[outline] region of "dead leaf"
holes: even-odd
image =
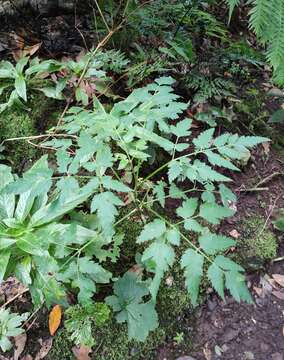
[[[270,142],[264,142],[263,144],[262,142],[262,146],[264,150],[264,152],[267,156],[270,152],[270,144],[271,146]]]
[[[11,360],[7,358],[0,354],[0,360]]]
[[[284,300],[284,292],[279,291],[275,290],[273,290],[272,293],[274,296],[281,300]]]
[[[206,359],[207,360],[211,360],[212,358],[212,352],[209,348],[209,344],[207,343],[206,342],[204,349],[203,347],[203,352]]]
[[[283,325],[282,332],[283,337],[284,335],[284,327]]]
[[[28,354],[29,355],[24,356],[21,360],[33,360],[32,356]]]
[[[26,344],[27,338],[27,337],[26,333],[22,333],[14,338],[15,342],[14,360],[18,360],[24,349]]]
[[[284,275],[278,274],[273,274],[272,276],[275,281],[282,287],[284,288]]]
[[[55,305],[49,315],[49,330],[51,335],[54,336],[54,335],[59,327],[61,322],[62,315],[62,311],[60,305]]]
[[[235,239],[238,239],[240,237],[240,233],[235,229],[234,229],[228,234]]]
[[[39,351],[36,355],[35,360],[40,360],[45,358],[51,349],[53,341],[53,340],[51,337],[43,341],[42,345]]]
[[[264,293],[263,295],[263,289],[261,288],[257,288],[259,287],[254,286],[253,289],[259,297],[263,297]]]
[[[77,360],[91,360],[89,354],[91,351],[90,347],[83,346],[79,347],[81,348],[75,347],[72,348],[73,353],[75,356]]]

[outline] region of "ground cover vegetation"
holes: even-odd
[[[265,82],[271,82],[272,94],[281,105],[283,81],[284,31],[281,20],[284,10],[284,1],[257,0],[252,2],[226,1],[220,6],[214,1],[108,1],[93,1],[88,31],[78,30],[84,46],[80,51],[51,58],[44,55],[44,42],[31,46],[22,46],[11,52],[17,61],[8,56],[0,62],[0,282],[15,278],[23,285],[30,302],[28,313],[16,314],[8,301],[0,308],[0,347],[4,353],[12,348],[12,338],[23,333],[40,311],[53,309],[49,316],[49,331],[53,336],[59,327],[63,309],[65,333],[59,335],[69,344],[77,345],[75,356],[88,356],[104,335],[110,336],[109,323],[123,333],[123,343],[135,344],[137,352],[129,356],[127,346],[115,353],[107,344],[97,358],[145,358],[154,359],[143,344],[153,347],[152,338],[158,339],[154,347],[171,331],[162,310],[178,297],[182,306],[195,307],[202,302],[209,287],[224,300],[228,293],[238,302],[253,303],[253,298],[246,282],[246,269],[250,268],[250,259],[256,257],[263,264],[277,255],[277,239],[271,231],[266,229],[267,221],[257,217],[253,225],[243,222],[246,232],[244,240],[220,231],[223,220],[237,215],[237,197],[231,186],[236,175],[249,166],[252,152],[262,143],[266,150],[272,139],[276,146],[282,147],[281,123],[284,118],[282,108],[276,112],[263,110],[263,104],[270,100],[260,98],[255,85],[264,72]],[[280,209],[273,226],[283,232],[283,217]],[[175,327],[175,343],[183,343],[184,334]],[[178,284],[172,292],[172,274],[177,274]],[[264,229],[257,237],[254,233],[260,226]],[[235,28],[241,26],[243,33],[241,38]]]

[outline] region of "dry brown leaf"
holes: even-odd
[[[29,355],[24,356],[21,360],[33,360],[32,356],[28,354]]]
[[[235,229],[234,229],[228,234],[235,239],[238,239],[239,238],[241,234]]]
[[[209,347],[209,345],[210,344],[206,343],[204,348],[203,349],[203,353],[206,359],[207,360],[211,360],[212,358],[212,352]]]
[[[255,292],[259,297],[263,297],[264,293],[263,295],[263,289],[261,288],[259,288],[255,286],[254,285],[253,289]]]
[[[16,61],[19,61],[22,57],[31,56],[35,54],[39,49],[41,47],[42,43],[41,42],[36,44],[35,44],[31,46],[25,46],[24,48],[18,49],[13,51],[13,56]]]
[[[51,349],[52,347],[53,340],[51,337],[43,341],[42,345],[39,351],[36,355],[35,360],[40,360],[45,358]]]
[[[75,354],[76,360],[91,360],[89,354],[91,351],[90,347],[82,346],[80,348],[76,347],[73,347],[72,349],[74,356]]]
[[[0,354],[0,360],[11,360],[7,358]]]
[[[60,305],[55,305],[49,315],[49,330],[51,335],[54,336],[54,335],[59,327],[61,322],[62,315],[62,311]]]
[[[282,287],[284,288],[284,275],[278,274],[273,274],[272,276],[275,281]]]
[[[264,150],[264,152],[267,156],[270,152],[270,146],[271,146],[270,142],[266,142],[262,143],[262,146]]]
[[[272,293],[274,296],[281,300],[284,300],[284,292],[279,291],[275,290],[273,290]]]
[[[27,338],[27,337],[26,333],[22,333],[14,338],[15,342],[14,360],[18,360],[24,349],[26,344]]]

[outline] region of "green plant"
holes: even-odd
[[[269,62],[272,66],[274,70],[274,78],[276,82],[283,85],[284,83],[284,30],[284,24],[283,20],[284,14],[284,2],[281,0],[255,0],[246,2],[249,4],[253,3],[250,11],[249,26],[255,33],[263,45],[267,45],[266,55]],[[240,0],[226,0],[230,8],[230,18],[235,7],[240,4]]]
[[[75,179],[70,179],[63,183],[59,181],[48,199],[48,193],[51,188],[53,171],[48,167],[46,155],[34,164],[32,168],[23,174],[23,178],[15,179],[12,174],[9,167],[1,164],[0,171],[0,252],[1,256],[0,271],[0,281],[13,274],[24,284],[29,287],[35,305],[39,307],[44,299],[48,304],[56,302],[66,303],[66,286],[78,290],[78,300],[82,303],[87,303],[96,289],[95,283],[107,283],[112,275],[92,259],[93,250],[100,257],[99,251],[105,244],[97,232],[80,225],[74,221],[62,218],[66,214],[88,199],[95,189],[91,183],[80,188]],[[96,251],[88,247],[89,243],[95,243]]]
[[[82,345],[92,348],[96,343],[96,342],[92,334],[93,327],[101,327],[109,318],[110,314],[110,310],[106,304],[102,303],[95,303],[93,304],[88,304],[84,306],[77,305],[69,307],[65,312],[66,318],[64,325],[68,333],[69,338],[77,345]]]
[[[27,57],[21,58],[15,66],[10,61],[2,61],[0,64],[0,95],[7,93],[8,99],[6,103],[0,104],[0,113],[13,105],[23,106],[22,101],[27,102],[28,98],[28,91],[41,91],[47,97],[59,100],[65,100],[64,89],[67,87],[74,90],[74,95],[78,103],[82,102],[83,105],[87,105],[95,90],[95,82],[101,81],[100,87],[106,87],[105,81],[106,81],[105,71],[101,70],[104,62],[97,60],[95,51],[91,51],[77,58],[76,61],[71,59],[65,59],[65,61],[45,60],[42,61],[37,58],[31,59]],[[120,56],[115,66],[115,61],[111,67],[118,68],[122,63],[125,64],[125,60]],[[101,52],[98,55],[100,59],[105,60],[105,55],[103,58]]]
[[[62,66],[57,61],[51,60],[47,60],[40,62],[38,58],[35,58],[29,62],[29,57],[24,57],[14,66],[10,61],[1,61],[0,66],[0,96],[5,92],[8,92],[8,99],[6,103],[0,104],[0,112],[2,112],[9,107],[16,105],[22,105],[21,99],[25,102],[27,101],[27,89],[32,88],[36,88],[44,83],[41,77],[44,73],[51,73],[60,70]]]
[[[275,228],[279,230],[280,231],[284,232],[284,211],[282,208],[281,213],[281,214],[278,219],[275,220],[274,223]]]
[[[12,313],[8,310],[1,308],[0,311],[0,347],[4,353],[12,348],[12,344],[9,338],[17,336],[23,333],[24,331],[21,327],[22,323],[28,318],[29,314],[27,313],[20,315],[13,313]]]
[[[191,135],[191,121],[187,119],[174,122],[187,107],[172,90],[174,79],[164,76],[143,88],[136,89],[124,100],[116,103],[108,112],[99,100],[94,97],[94,110],[87,110],[77,107],[71,108],[59,128],[51,130],[49,134],[53,139],[42,143],[46,146],[53,147],[56,151],[58,171],[61,175],[61,188],[68,187],[70,182],[79,174],[86,172],[91,179],[89,185],[95,193],[91,201],[90,208],[96,219],[95,226],[105,244],[111,244],[114,240],[117,225],[125,219],[138,215],[145,223],[143,229],[136,241],[142,249],[142,256],[136,258],[140,271],[136,272],[128,271],[114,283],[114,294],[106,299],[116,314],[117,321],[128,323],[129,337],[144,341],[150,331],[157,327],[158,321],[155,311],[155,304],[161,281],[177,259],[175,248],[186,247],[179,261],[184,273],[186,284],[192,302],[195,306],[198,301],[199,286],[203,275],[207,276],[214,288],[222,298],[226,287],[237,301],[243,300],[251,302],[251,297],[245,285],[244,269],[229,258],[222,255],[223,251],[235,246],[235,240],[213,232],[214,226],[236,212],[229,204],[236,201],[236,197],[224,183],[229,182],[230,178],[218,169],[222,168],[237,171],[237,163],[247,156],[250,148],[268,139],[260,137],[249,137],[234,135],[227,133],[214,137],[215,129],[210,128],[202,132],[192,140],[191,146],[182,140]],[[168,196],[177,199],[179,204],[175,210],[178,220],[169,222],[163,215],[163,209],[157,209],[158,204],[164,209]],[[164,162],[156,165],[154,169],[149,171],[148,166],[154,150],[159,149],[165,153]],[[125,206],[125,202],[133,204],[133,209],[121,219],[115,220],[119,213],[118,209]],[[187,179],[192,185],[181,191],[180,185]],[[131,172],[132,176],[126,185],[123,180],[126,172]],[[179,230],[182,225],[190,237]],[[98,254],[94,250],[91,255]],[[54,131],[61,131],[61,135]]]

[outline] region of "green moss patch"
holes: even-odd
[[[257,267],[265,262],[270,260],[276,257],[278,245],[277,243],[277,239],[273,232],[266,228],[264,219],[258,216],[249,217],[249,218],[243,222],[241,228],[241,237],[238,241],[238,249],[242,262],[246,266]]]

